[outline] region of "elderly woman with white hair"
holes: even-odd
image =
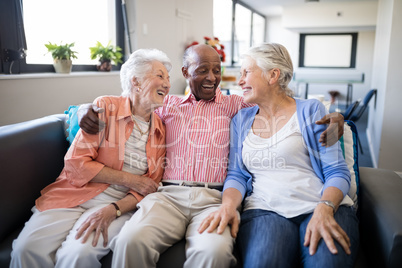
[[[43,189],[33,208],[33,215],[13,244],[11,267],[100,267],[100,259],[110,251],[109,241],[118,234],[127,219],[131,217],[139,201],[145,196],[156,191],[162,178],[165,153],[165,129],[160,119],[153,111],[163,105],[164,97],[169,93],[170,87],[169,75],[172,65],[165,53],[155,49],[141,49],[134,52],[123,65],[120,72],[122,89],[122,96],[105,96],[97,98],[94,103],[104,111],[98,114],[105,123],[103,131],[93,135],[79,130],[65,157],[65,166],[57,180]]]
[[[357,254],[359,237],[357,216],[351,196],[355,195],[355,189],[350,189],[351,182],[350,173],[343,157],[339,142],[329,147],[320,146],[318,139],[326,127],[313,123],[327,113],[324,105],[316,100],[308,100],[294,99],[288,87],[293,75],[293,66],[289,53],[282,45],[268,43],[252,48],[245,53],[238,84],[242,87],[245,103],[256,103],[254,107],[242,109],[231,121],[231,142],[228,172],[224,185],[222,203],[220,209],[210,214],[202,223],[199,230],[211,232],[217,228],[217,232],[221,234],[227,224],[231,225],[232,236],[237,238],[237,244],[244,267],[299,267],[302,263],[302,267],[353,267]],[[241,224],[236,210],[244,202]]]

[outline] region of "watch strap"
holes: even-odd
[[[121,212],[119,206],[114,202],[110,203],[115,207],[116,211],[116,216],[119,217],[121,216]]]

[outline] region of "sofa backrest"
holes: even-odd
[[[60,173],[64,165],[64,157],[69,145],[66,139],[65,132],[65,114],[59,114],[16,124],[0,127],[0,216],[0,241],[7,236],[10,232],[23,225],[29,218],[36,199],[40,196],[40,190],[55,180]]]

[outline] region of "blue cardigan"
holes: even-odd
[[[344,196],[348,193],[350,186],[351,179],[349,170],[343,156],[339,142],[330,147],[321,146],[318,141],[321,133],[326,129],[326,125],[318,125],[314,123],[323,117],[326,113],[324,105],[317,100],[304,100],[296,99],[296,106],[297,116],[303,138],[309,153],[311,164],[317,176],[323,182],[324,186],[323,191],[328,187],[332,186],[341,190]],[[230,134],[230,147],[228,173],[224,185],[223,191],[228,188],[235,188],[240,191],[243,197],[250,195],[252,191],[252,176],[243,163],[242,155],[243,143],[251,127],[256,115],[259,110],[258,106],[241,109],[231,121]]]

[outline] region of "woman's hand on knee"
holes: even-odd
[[[227,207],[222,204],[218,211],[213,212],[206,217],[202,222],[198,230],[200,234],[206,230],[210,233],[217,229],[217,234],[222,234],[227,226],[227,225],[231,225],[231,233],[232,237],[236,238],[239,229],[240,217],[239,212],[235,209]]]
[[[85,243],[88,239],[92,232],[96,232],[95,233],[92,243],[92,246],[96,246],[98,242],[100,235],[102,234],[104,242],[103,241],[103,246],[106,247],[108,243],[108,228],[113,220],[116,218],[116,214],[115,209],[112,205],[109,205],[95,212],[88,217],[81,225],[77,230],[76,239],[82,238],[82,243]]]
[[[317,249],[318,243],[322,237],[326,245],[332,254],[337,254],[338,252],[334,242],[334,239],[340,244],[347,254],[351,254],[350,248],[351,244],[348,236],[335,220],[332,208],[324,205],[322,206],[317,206],[310,221],[307,226],[305,237],[304,246],[309,246],[310,255],[314,255]]]

